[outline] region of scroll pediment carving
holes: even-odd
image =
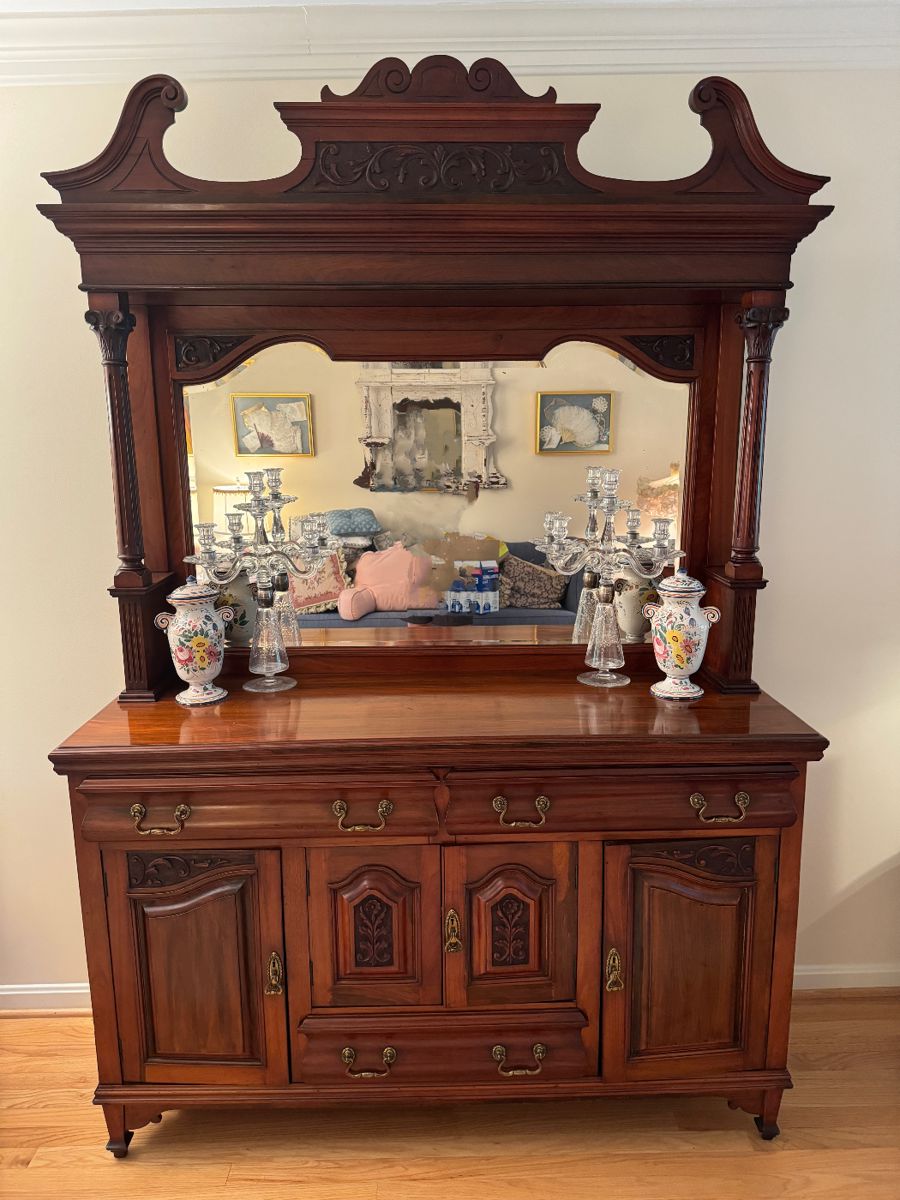
[[[373,65],[355,91],[345,95],[337,95],[326,85],[322,91],[322,101],[349,102],[361,98],[401,101],[420,101],[438,103],[450,100],[555,102],[556,91],[551,87],[540,97],[531,96],[522,89],[505,66],[496,59],[482,58],[467,69],[459,60],[444,55],[434,55],[421,60],[411,69],[399,58],[386,58]]]

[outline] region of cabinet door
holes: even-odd
[[[444,850],[445,896],[445,975],[448,1005],[460,1007],[573,1000],[575,990],[576,940],[576,910],[575,879],[577,847],[571,843],[518,843],[514,844],[451,847]]]
[[[603,1034],[603,1076],[610,1081],[662,1079],[764,1067],[773,940],[777,838],[763,836],[636,843],[606,847],[605,864]]]
[[[280,867],[278,851],[187,851],[168,853],[161,849],[138,852],[104,852],[108,912],[125,1082],[261,1084],[288,1082]]]
[[[308,851],[309,885],[310,956],[313,969],[312,990],[313,1006],[428,1005],[441,1003],[440,849],[432,846],[391,846],[374,848],[316,848]]]

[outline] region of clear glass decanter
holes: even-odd
[[[249,660],[249,671],[258,677],[243,683],[243,689],[253,692],[275,692],[287,690],[296,686],[296,679],[281,675],[288,667],[289,663],[280,627],[279,616],[274,606],[274,593],[272,589],[258,586],[256,619]]]
[[[625,665],[618,623],[613,602],[614,588],[611,584],[600,584],[597,590],[598,600],[585,662],[595,670],[577,675],[578,681],[589,686],[602,687],[616,687],[630,684],[630,678],[611,669]]]
[[[579,602],[573,629],[572,644],[585,644],[589,642],[598,603],[599,590],[597,586],[597,574],[585,569],[583,577],[583,585],[579,598]]]
[[[274,579],[274,608],[277,615],[284,645],[288,648],[300,647],[302,640],[300,624],[290,596],[289,578],[287,572],[279,572]]]

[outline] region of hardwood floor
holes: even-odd
[[[783,1135],[771,1144],[760,1141],[747,1114],[730,1111],[722,1099],[646,1099],[473,1106],[253,1112],[176,1112],[135,1133],[128,1160],[116,1161],[103,1150],[106,1134],[101,1112],[89,1103],[96,1073],[89,1017],[43,1016],[0,1021],[0,1198],[125,1200],[152,1195],[164,1200],[463,1200],[748,1200],[898,1200],[900,1196],[900,993],[801,996],[795,1001],[791,1063],[796,1089],[785,1096],[780,1119]]]

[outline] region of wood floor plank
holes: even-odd
[[[182,1200],[446,1200],[591,1200],[607,1195],[630,1200],[900,1200],[900,995],[851,997],[802,997],[795,1006],[792,1047],[795,1090],[786,1094],[780,1119],[783,1135],[771,1144],[759,1140],[750,1117],[715,1098],[665,1097],[434,1107],[345,1107],[338,1110],[243,1110],[166,1112],[162,1123],[137,1130],[127,1160],[115,1161],[104,1149],[106,1133],[101,1111],[90,1103],[96,1072],[90,1020],[80,1016],[31,1017],[0,1023],[0,1196],[5,1200]]]

